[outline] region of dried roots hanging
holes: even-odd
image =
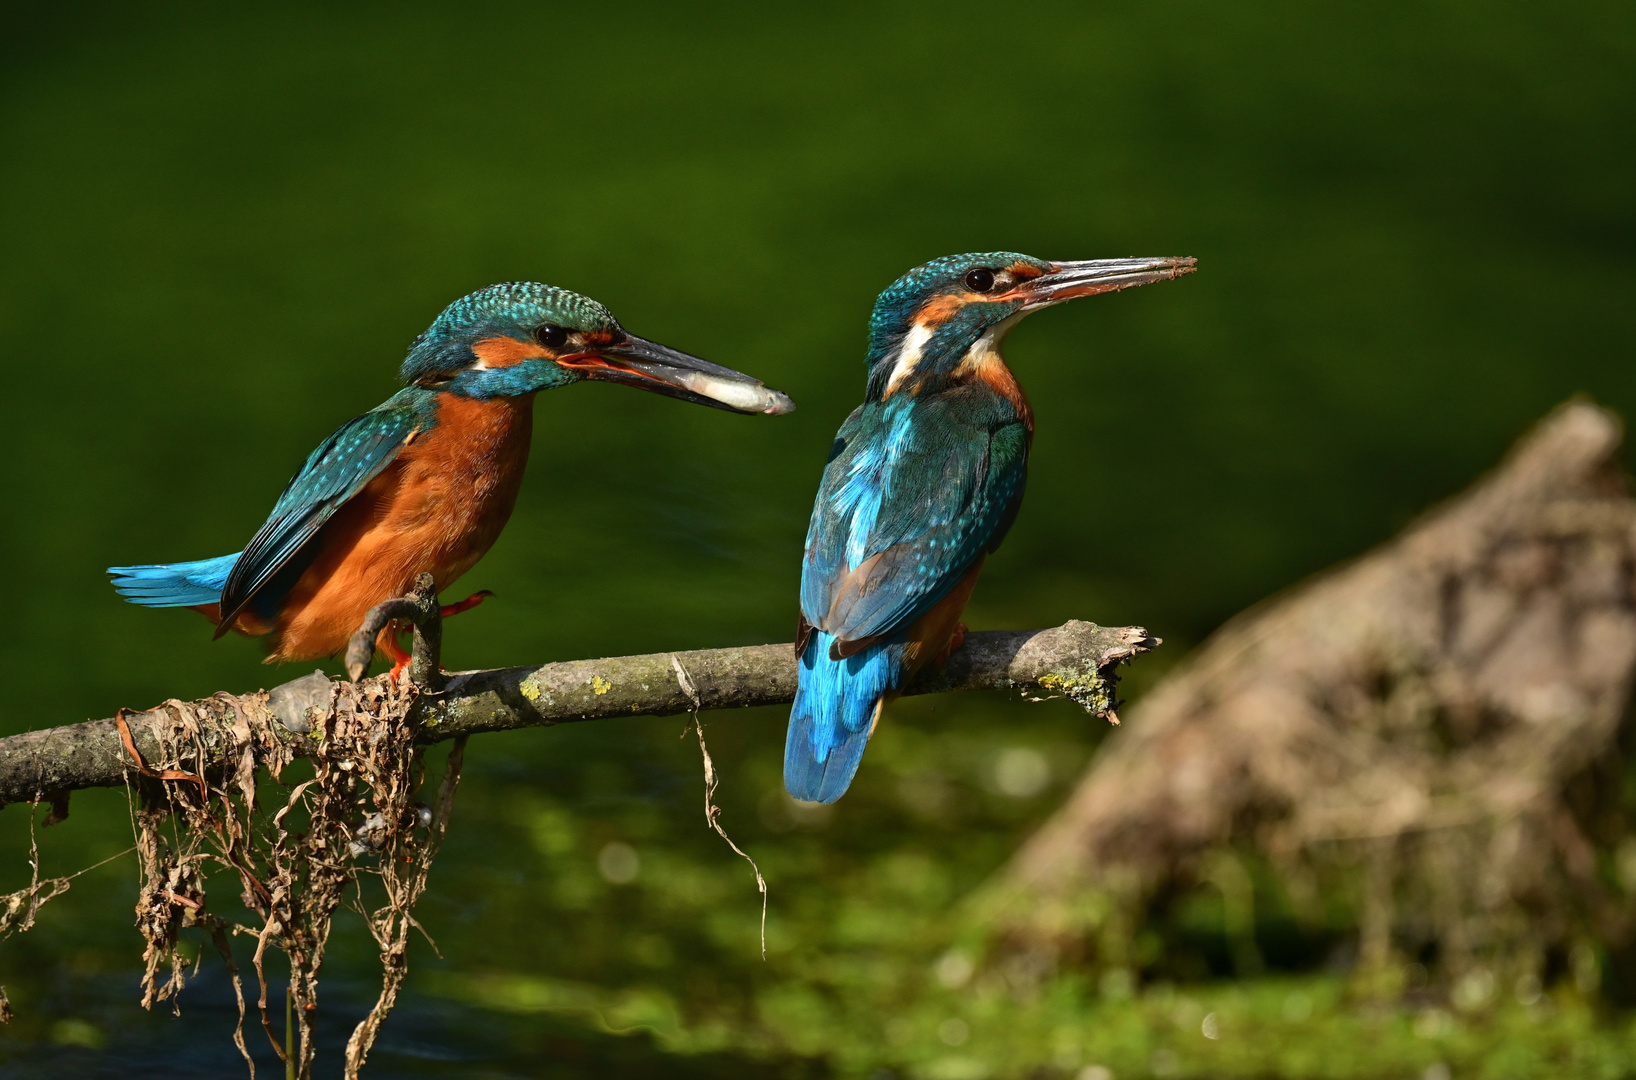
[[[384,978],[378,1000],[347,1041],[344,1075],[356,1078],[405,979],[410,932],[421,928],[412,915],[447,827],[463,756],[464,738],[455,741],[430,806],[420,800],[425,781],[424,751],[416,745],[415,705],[422,692],[414,683],[385,677],[334,683],[318,677],[314,684],[319,695],[295,722],[267,695],[219,696],[197,704],[170,700],[158,709],[162,762],[144,761],[129,741],[126,749],[141,777],[142,803],[133,815],[144,882],[137,903],[137,925],[147,942],[142,1005],[174,999],[188,977],[181,932],[198,928],[222,957],[231,975],[241,1015],[234,1039],[253,1077],[256,1071],[242,1032],[248,1009],[230,938],[253,938],[251,965],[260,991],[255,1003],[261,1028],[290,1075],[311,1077],[316,1051],[314,1032],[319,977],[334,915],[343,904],[361,913],[379,948]],[[298,752],[311,761],[312,775],[289,786],[277,808],[258,805],[257,761],[278,781]],[[207,889],[208,872],[223,868],[238,875],[238,902],[255,918],[246,924],[215,913]],[[286,1028],[281,1039],[270,1000],[268,949],[283,951],[288,961]],[[220,776],[198,765],[224,755],[207,753],[203,732],[233,732],[227,760],[238,764]]]

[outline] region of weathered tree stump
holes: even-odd
[[[1251,609],[1225,626],[1130,710],[1069,799],[979,895],[976,907],[1014,961],[1032,956],[1040,970],[1062,954],[1115,969],[1138,966],[1129,944],[1156,904],[1192,888],[1220,889],[1228,934],[1247,963],[1254,961],[1254,872],[1270,870],[1282,903],[1318,923],[1320,895],[1349,894],[1363,971],[1394,972],[1393,958],[1423,960],[1446,975],[1538,975],[1577,968],[1582,983],[1596,975],[1589,941],[1617,947],[1631,940],[1636,848],[1615,802],[1620,738],[1636,669],[1636,511],[1620,461],[1622,426],[1612,414],[1585,403],[1569,403],[1547,417],[1496,470],[1377,550]]]

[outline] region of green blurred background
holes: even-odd
[[[744,418],[600,385],[541,395],[533,460],[516,516],[496,549],[460,584],[498,596],[449,628],[448,663],[463,667],[788,640],[806,513],[833,430],[862,393],[863,324],[874,293],[910,266],[950,251],[1012,249],[1054,258],[1193,254],[1196,277],[1048,312],[1015,332],[1007,354],[1037,406],[1038,434],[1028,504],[968,610],[974,628],[1052,625],[1069,617],[1146,625],[1168,644],[1132,672],[1130,697],[1235,610],[1380,540],[1489,465],[1532,420],[1579,391],[1636,416],[1636,11],[1627,3],[1179,3],[723,6],[349,4],[257,14],[209,5],[10,5],[0,17],[0,355],[6,375],[1,556],[10,570],[0,731],[13,732],[298,676],[261,667],[255,642],[210,639],[197,616],[121,604],[100,569],[237,551],[305,453],[340,422],[387,397],[406,343],[450,300],[495,280],[542,279],[598,297],[635,331],[761,376],[800,403],[790,418]],[[451,834],[420,915],[446,959],[416,950],[410,988],[371,1062],[376,1076],[819,1075],[922,1077],[1212,1075],[1627,1075],[1636,1065],[1629,1018],[1568,998],[1545,1018],[1502,1012],[1440,1028],[1350,1006],[1323,949],[1300,951],[1254,980],[1158,958],[1134,993],[1061,975],[1040,998],[950,988],[944,918],[1058,802],[1104,734],[1071,706],[977,697],[905,702],[884,726],[851,794],[828,815],[795,814],[779,792],[783,715],[773,709],[708,717],[726,828],[759,859],[771,885],[767,962],[760,960],[752,874],[703,824],[699,755],[676,721],[635,720],[477,739]],[[30,934],[0,944],[0,978],[20,1016],[0,1037],[6,1075],[231,1076],[230,995],[215,961],[184,995],[180,1019],[137,1009],[134,861],[129,856],[78,881]],[[44,872],[65,874],[131,843],[124,792],[88,792],[42,841]],[[332,1049],[367,1005],[378,976],[359,920],[341,919],[323,987]],[[27,882],[28,817],[0,813],[0,891]],[[636,878],[615,884],[606,871],[611,843],[636,851]],[[1198,1038],[1204,1008],[1243,1019],[1220,1041]]]

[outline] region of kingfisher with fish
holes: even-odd
[[[313,451],[282,493],[267,520],[240,553],[196,561],[109,568],[115,588],[129,600],[146,607],[193,607],[217,624],[217,639],[230,631],[267,638],[268,662],[318,659],[341,651],[375,604],[408,593],[419,573],[430,572],[441,592],[472,567],[496,541],[515,506],[531,444],[534,395],[581,381],[608,381],[739,413],[785,414],[795,408],[788,397],[749,376],[628,333],[602,304],[562,288],[527,282],[492,285],[452,303],[413,343],[398,375],[404,387],[384,403],[343,425]],[[376,641],[399,673],[409,660],[390,624]],[[482,592],[442,609],[445,616],[471,608],[488,594]]]
[[[1180,257],[1051,262],[1008,251],[942,257],[908,272],[879,295],[870,320],[865,400],[843,423],[830,450],[805,541],[796,645],[798,686],[787,732],[784,773],[787,792],[801,801],[832,803],[847,791],[886,703],[929,661],[941,661],[964,640],[962,614],[987,556],[997,550],[1019,511],[1035,425],[1030,403],[999,351],[1008,332],[1028,314],[1063,302],[1179,277],[1196,270],[1195,259]]]

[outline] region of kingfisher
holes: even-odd
[[[831,804],[846,793],[886,702],[928,661],[942,662],[965,638],[961,617],[986,557],[998,548],[1021,506],[1033,433],[1031,404],[999,351],[1008,332],[1029,313],[1069,300],[1179,277],[1196,269],[1194,258],[1138,258],[1052,262],[1008,251],[945,256],[909,271],[878,296],[870,321],[865,398],[843,423],[829,453],[805,542],[797,633],[798,686],[787,731],[784,772],[786,790],[796,799]]]
[[[313,451],[285,488],[268,518],[240,553],[189,562],[112,567],[113,585],[129,601],[149,607],[193,607],[217,624],[216,639],[230,631],[267,638],[267,663],[319,659],[343,650],[373,605],[408,592],[418,574],[430,571],[440,592],[472,567],[496,541],[515,505],[530,448],[535,394],[584,380],[606,381],[741,413],[786,414],[795,407],[788,397],[751,377],[627,332],[606,307],[584,296],[542,283],[493,284],[452,303],[412,344],[398,374],[404,388],[375,408],[341,426]],[[376,643],[394,662],[394,677],[408,662],[390,624]],[[446,617],[481,603],[486,591],[441,609]]]

